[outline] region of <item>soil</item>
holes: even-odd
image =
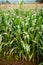
[[[13,59],[9,61],[4,59],[0,59],[0,65],[37,65],[35,64],[34,64],[31,62],[23,60],[14,61],[14,59]]]
[[[23,4],[22,7],[26,9],[31,8],[35,8],[33,7],[38,8],[43,7],[43,3],[32,3],[28,4]],[[0,8],[6,8],[4,9],[8,8],[6,9],[18,8],[20,6],[17,4],[0,4]]]

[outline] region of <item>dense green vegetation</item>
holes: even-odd
[[[43,0],[35,0],[38,2],[43,3]]]
[[[34,62],[36,58],[38,64],[39,62],[39,61],[42,57],[43,59],[43,8],[40,9],[36,10],[37,9],[33,10],[30,10],[26,11],[22,9],[14,9],[10,11],[11,10],[2,10],[4,9],[0,10],[0,58],[3,58],[4,57],[9,60],[11,59],[11,57],[15,58],[17,60],[20,58],[22,58],[26,60],[29,59],[30,62],[32,60]]]

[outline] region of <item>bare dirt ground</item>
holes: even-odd
[[[32,63],[33,62],[22,60],[14,61],[13,59],[10,61],[4,59],[0,59],[0,65],[37,65]]]
[[[38,8],[43,7],[43,3],[34,3],[30,4],[23,4],[22,7],[26,9],[31,8],[35,8],[33,7]],[[2,8],[6,8],[10,9],[15,8],[19,8],[19,5],[17,4],[0,4],[0,10]]]

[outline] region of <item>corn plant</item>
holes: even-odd
[[[30,62],[31,59],[34,63],[36,57],[36,59],[38,59],[37,63],[38,62],[39,63],[39,59],[43,57],[43,8],[40,9],[34,12],[34,10],[32,11],[33,10],[26,11],[19,9],[14,9],[10,11],[11,10],[0,10],[0,58],[5,57],[8,59],[11,59],[11,57],[16,58],[17,61],[20,57],[21,58],[27,60],[28,58]]]

